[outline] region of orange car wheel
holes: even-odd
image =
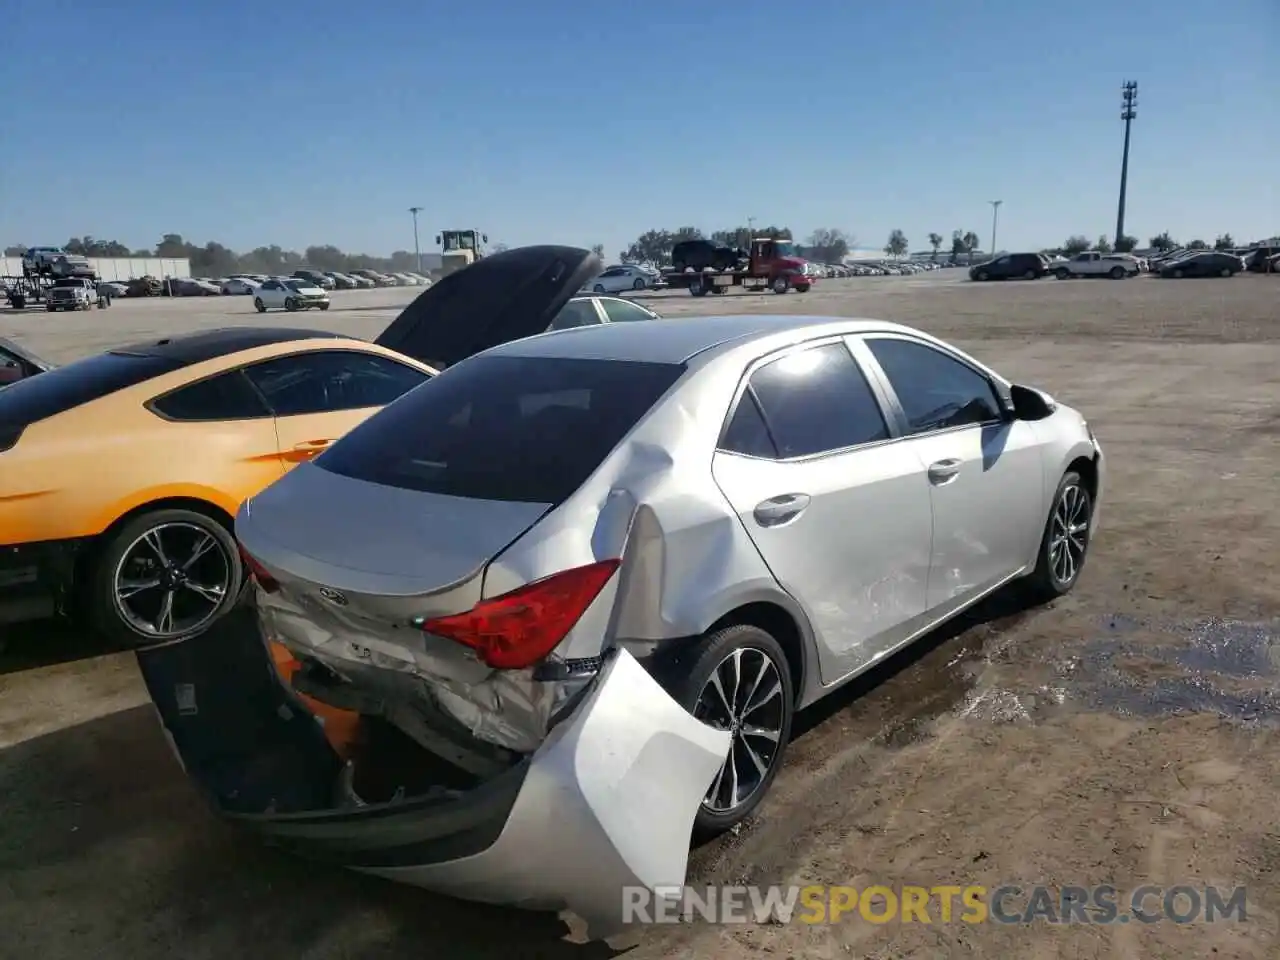
[[[130,648],[183,639],[201,633],[235,604],[243,584],[243,566],[233,537],[221,523],[206,514],[186,509],[161,509],[138,515],[113,532],[103,544],[92,569],[87,586],[88,609],[95,627],[116,643]]]

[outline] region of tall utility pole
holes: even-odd
[[[419,247],[418,222],[418,215],[424,208],[417,206],[409,207],[413,220],[414,248],[416,263],[416,270],[420,275],[422,271],[422,264],[421,255]]]
[[[993,213],[990,257],[995,258],[997,250],[996,245],[996,240],[998,220],[998,210],[1003,201],[1001,200],[992,200],[987,202],[993,206]]]
[[[1137,97],[1138,85],[1136,81],[1126,81],[1122,86],[1122,110],[1121,117],[1125,125],[1124,142],[1117,219],[1116,233],[1114,245],[1118,250],[1124,236],[1124,227],[1127,186],[1127,178],[1129,159],[1132,121],[1136,118]]]

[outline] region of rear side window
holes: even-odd
[[[436,377],[359,425],[313,462],[339,475],[387,486],[471,499],[556,504],[573,494],[638,421],[684,372],[682,365],[558,358],[474,357]]]
[[[169,358],[111,352],[86,358],[12,384],[0,392],[0,424],[12,426],[32,424],[179,368],[180,364]]]
[[[813,455],[886,439],[889,435],[881,408],[866,379],[844,343],[833,343],[788,354],[761,367],[751,375],[749,383],[781,457],[790,458]]]
[[[150,405],[154,411],[168,419],[178,421],[213,421],[253,419],[272,415],[261,396],[254,388],[241,370],[234,370],[178,389],[156,399]]]
[[[752,391],[749,387],[742,395],[733,416],[726,429],[719,448],[724,451],[758,458],[777,459],[778,453]]]

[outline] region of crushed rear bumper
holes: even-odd
[[[569,909],[587,922],[591,937],[605,937],[622,930],[625,887],[680,887],[684,881],[693,820],[703,795],[728,754],[729,736],[695,720],[623,649],[610,656],[574,711],[552,730],[540,747],[512,768],[468,791],[361,806],[340,805],[336,788],[343,766],[313,718],[271,667],[251,610],[238,610],[192,641],[137,653],[139,665],[168,737],[187,772],[226,818],[297,854],[463,898],[535,909]]]

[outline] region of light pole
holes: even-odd
[[[418,213],[424,209],[418,206],[409,207],[413,220],[414,246],[417,273],[421,274],[422,270],[422,266],[421,255],[419,247],[418,224]]]
[[[1004,202],[1001,200],[993,200],[989,201],[993,208],[992,235],[990,257],[993,258],[996,256],[996,240],[998,220],[998,212],[1000,205]]]
[[[1123,244],[1125,212],[1127,193],[1127,178],[1129,162],[1131,131],[1131,125],[1136,116],[1138,85],[1136,81],[1127,81],[1122,86],[1122,110],[1121,117],[1125,125],[1125,130],[1122,159],[1122,166],[1118,204],[1116,234],[1114,247],[1118,249]]]

